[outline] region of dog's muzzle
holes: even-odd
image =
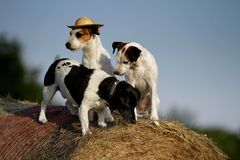
[[[116,75],[119,75],[119,72],[118,71],[114,71],[115,76]]]
[[[71,44],[68,42],[65,44],[66,48],[71,50]]]

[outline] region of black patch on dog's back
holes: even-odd
[[[134,46],[129,46],[126,51],[125,54],[125,55],[129,60],[131,62],[136,62],[140,55],[141,51],[141,50]]]
[[[90,78],[93,73],[94,70],[93,69],[89,69],[85,67],[82,65],[79,66],[81,67],[77,66],[72,66],[72,68],[68,75],[65,77],[64,81],[66,86],[69,91],[69,92],[75,101],[78,105],[81,105],[82,100],[86,89],[88,85]]]
[[[59,59],[52,63],[48,69],[48,70],[45,75],[44,80],[44,86],[48,86],[54,84],[55,82],[55,69],[58,63],[63,60],[67,60],[69,58],[61,58],[63,59]]]

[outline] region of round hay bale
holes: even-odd
[[[199,134],[185,127],[181,123],[161,120],[159,127],[146,120],[139,120],[136,124],[127,126],[123,124],[119,115],[114,115],[116,121],[116,125],[105,128],[98,128],[95,123],[89,127],[93,134],[82,137],[81,132],[81,128],[78,117],[72,117],[66,107],[56,107],[52,106],[48,108],[47,115],[49,122],[41,126],[37,121],[40,106],[36,106],[32,107],[23,105],[18,105],[17,102],[4,103],[1,101],[0,110],[13,114],[3,114],[0,117],[0,159],[60,159],[110,159],[116,160],[123,159],[137,159],[184,160],[192,159],[199,160],[209,160],[207,159],[216,160],[227,159],[227,156],[208,138],[205,135]],[[9,112],[10,106],[20,106],[15,110]]]
[[[213,142],[204,135],[201,135],[185,127],[181,124],[176,122],[160,121],[160,126],[156,126],[148,121],[141,120],[135,125],[131,125],[127,127],[123,125],[117,125],[111,128],[99,130],[97,130],[91,135],[82,139],[79,143],[79,145],[73,152],[69,157],[69,159],[91,159],[95,160],[104,159],[137,159],[135,160],[144,159],[178,160],[193,160],[191,159],[200,160],[216,160],[227,159],[226,155],[220,150],[216,146]]]
[[[37,122],[38,116],[40,110],[40,106],[35,106],[33,107],[24,107],[23,110],[21,108],[17,109],[22,111],[10,114],[5,114],[0,117],[0,160],[15,159],[25,159],[22,157],[28,156],[35,147],[37,145],[46,139],[50,135],[56,131],[62,124],[72,118],[68,110],[64,107],[57,107],[53,106],[49,107],[47,111],[48,123],[42,125]],[[2,105],[0,108],[3,108]],[[12,105],[15,106],[17,105]]]

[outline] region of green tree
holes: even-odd
[[[9,95],[13,98],[22,100],[26,100],[35,101],[39,102],[41,98],[41,87],[37,81],[37,76],[39,72],[36,68],[30,69],[26,69],[26,67],[23,63],[21,57],[21,47],[20,43],[16,40],[11,40],[7,39],[5,35],[0,35],[0,90],[0,94],[1,96],[5,96]]]

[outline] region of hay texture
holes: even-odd
[[[109,129],[100,131],[96,131],[94,135],[87,137],[80,141],[79,145],[75,151],[71,154],[70,159],[92,159],[96,160],[103,159],[137,159],[135,160],[144,159],[180,160],[196,159],[203,160],[217,160],[226,159],[226,157],[213,143],[213,142],[203,135],[200,135],[182,126],[181,124],[173,122],[163,121],[160,122],[160,126],[156,126],[153,124],[151,124],[147,121],[139,121],[136,125],[132,125],[127,127],[122,125],[115,126]]]
[[[108,128],[101,128],[97,127],[96,122],[91,124],[90,128],[92,135],[81,136],[81,126],[78,117],[71,116],[68,110],[64,107],[53,106],[49,107],[47,111],[48,123],[42,125],[37,122],[38,115],[40,110],[40,106],[35,106],[27,105],[13,101],[7,101],[0,98],[0,114],[0,129],[0,159],[24,159],[35,160],[39,159],[44,160],[61,160],[65,159],[82,160],[102,160],[109,159],[114,160],[131,159],[142,160],[140,159],[149,160],[153,159],[164,160],[223,160],[228,158],[206,135],[199,134],[185,127],[181,123],[162,120],[158,122],[161,124],[157,126],[147,120],[140,120],[134,125],[125,126],[119,115],[113,114],[115,120],[115,124],[111,124]]]
[[[81,127],[77,118],[75,121],[65,125],[65,126],[37,146],[25,159],[61,159],[86,160],[99,160],[112,159],[110,160],[133,159],[139,160],[143,159],[176,160],[222,160],[227,159],[227,156],[220,150],[217,147],[211,140],[204,135],[199,134],[185,127],[181,124],[177,122],[163,121],[165,120],[160,121],[160,126],[157,126],[146,120],[141,120],[137,122],[137,124],[127,126],[122,124],[121,121],[116,121],[117,124],[111,127],[105,128],[98,128],[95,126],[91,126],[92,135],[88,135],[84,137],[81,136]]]
[[[111,125],[107,128],[101,128],[97,127],[96,122],[91,124],[90,129],[93,134],[82,137],[81,132],[81,126],[78,117],[71,116],[66,107],[56,107],[52,106],[48,108],[47,115],[49,122],[41,126],[37,121],[40,106],[36,106],[32,107],[27,105],[16,102],[6,101],[0,98],[0,112],[4,114],[0,114],[0,159],[46,159],[57,160],[62,159],[85,160],[103,160],[107,159],[116,160],[138,159],[181,160],[224,160],[229,158],[205,135],[199,134],[185,127],[181,123],[162,120],[158,122],[161,124],[157,126],[147,120],[139,120],[136,124],[127,126],[123,124],[120,116],[115,114],[114,115],[116,125]]]

